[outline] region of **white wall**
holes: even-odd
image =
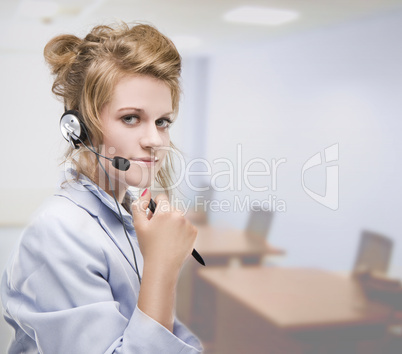
[[[171,128],[170,133],[171,140],[179,150],[179,154],[175,159],[175,165],[176,177],[175,182],[179,182],[178,188],[173,192],[176,197],[184,202],[183,207],[187,208],[192,204],[194,197],[197,193],[192,189],[186,181],[185,172],[187,167],[191,171],[196,170],[201,167],[196,164],[191,167],[187,164],[195,159],[206,159],[207,121],[207,116],[209,68],[209,57],[203,57],[191,56],[183,58],[182,67],[182,94],[178,118]],[[189,177],[191,185],[199,186],[204,183],[204,178],[200,176]]]
[[[61,155],[65,145],[58,128],[59,119],[63,110],[62,104],[57,101],[51,94],[51,81],[48,69],[46,67],[41,53],[30,52],[26,53],[9,52],[0,54],[0,66],[1,88],[0,100],[2,127],[0,131],[2,171],[0,175],[0,194],[1,198],[0,215],[0,225],[23,225],[28,221],[31,214],[43,200],[46,196],[51,194],[57,179],[58,159]]]
[[[401,123],[402,101],[402,11],[295,35],[265,43],[251,43],[246,46],[226,48],[211,58],[209,75],[208,158],[211,162],[216,158],[229,157],[236,162],[236,146],[241,143],[243,154],[243,167],[250,158],[260,157],[269,162],[274,158],[286,158],[287,162],[278,167],[278,190],[256,193],[243,186],[239,191],[216,193],[217,198],[233,200],[235,194],[261,200],[272,194],[286,203],[287,211],[276,214],[271,236],[272,242],[285,248],[289,252],[283,263],[288,265],[315,266],[338,270],[349,270],[353,264],[360,230],[365,228],[383,233],[395,239],[396,249],[393,259],[392,273],[402,277],[402,231],[400,217],[402,208]],[[301,168],[307,159],[335,143],[339,143],[339,210],[333,211],[312,200],[303,190],[301,183]],[[325,163],[308,171],[305,176],[307,187],[323,195],[325,190]],[[246,225],[247,213],[221,213],[214,214],[214,221],[223,220],[238,227]],[[269,177],[255,177],[253,183],[258,186],[273,185]],[[215,164],[214,172],[227,169],[223,164]]]

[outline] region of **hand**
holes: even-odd
[[[154,215],[150,212],[147,217],[146,210],[151,198],[151,192],[147,190],[138,200],[133,203],[132,208],[134,224],[139,244],[144,260],[144,265],[160,266],[164,269],[175,270],[179,271],[187,257],[190,256],[194,245],[197,233],[197,229],[186,219],[182,216],[180,211],[174,209],[170,204],[166,195],[162,194],[158,195],[155,199],[157,206]]]

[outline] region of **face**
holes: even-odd
[[[110,102],[104,106],[100,115],[100,119],[104,132],[102,153],[109,157],[120,156],[130,161],[130,168],[126,171],[120,171],[114,168],[109,161],[106,165],[109,174],[115,185],[118,184],[119,189],[125,189],[129,186],[141,188],[149,187],[162,165],[170,146],[169,127],[172,121],[173,110],[172,105],[171,90],[163,81],[147,76],[136,76],[123,77],[116,85]]]

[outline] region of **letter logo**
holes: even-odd
[[[311,168],[322,164],[321,153],[319,152],[307,160],[303,165],[301,179],[302,177],[302,186],[304,190],[312,199],[325,206],[333,210],[337,210],[339,206],[339,166],[337,165],[326,167],[326,180],[325,195],[323,196],[316,193],[306,187],[304,179],[304,175],[307,170]],[[325,162],[327,163],[339,160],[339,144],[337,143],[325,149]]]

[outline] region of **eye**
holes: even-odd
[[[133,115],[130,115],[122,117],[122,120],[127,124],[131,125],[136,123],[139,118],[138,116]]]
[[[156,120],[155,125],[156,123],[156,126],[163,128],[169,128],[172,123],[172,120],[168,118],[163,118]]]

